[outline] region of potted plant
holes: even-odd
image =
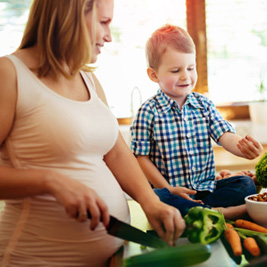
[[[266,96],[267,90],[267,86],[265,83],[265,77],[266,71],[262,71],[260,77],[260,82],[258,86],[257,85],[258,93],[258,100],[256,101],[251,102],[249,106],[250,117],[252,122],[258,124],[266,124],[267,126],[267,100]]]

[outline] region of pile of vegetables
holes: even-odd
[[[255,223],[245,220],[239,219],[234,222],[229,222],[225,224],[226,230],[225,228],[223,236],[223,241],[225,241],[230,245],[227,249],[229,253],[229,247],[230,249],[230,254],[237,263],[241,261],[241,256],[244,255],[247,260],[250,260],[258,257],[267,254],[267,228],[261,226]]]
[[[209,244],[219,239],[224,230],[224,225],[225,221],[223,215],[217,211],[198,206],[196,207],[192,207],[184,218],[186,223],[185,235],[192,244],[189,244],[157,250],[134,256],[124,259],[123,266],[126,267],[146,267],[153,266],[153,267],[160,266],[158,267],[166,266],[170,267],[175,266],[189,266],[206,261],[211,255],[211,249]]]
[[[247,259],[258,258],[263,255],[267,255],[267,228],[261,226],[250,221],[239,219],[235,221],[225,221],[223,214],[217,211],[198,206],[190,209],[185,217],[186,226],[185,235],[192,244],[190,244],[156,250],[124,259],[123,266],[128,267],[168,266],[168,267],[177,266],[188,266],[203,262],[209,258],[211,254],[210,244],[221,238],[230,256],[239,264],[241,261],[241,256],[244,254]]]
[[[244,255],[248,261],[254,258],[259,259],[260,256],[267,255],[267,229],[253,222],[239,219],[234,222],[228,221],[226,224],[223,214],[217,211],[198,206],[190,209],[184,218],[186,223],[185,235],[192,244],[162,249],[130,257],[124,260],[123,265],[125,267],[142,266],[146,267],[150,266],[157,267],[166,266],[170,267],[175,266],[188,266],[206,261],[211,256],[210,244],[221,238],[230,256],[240,265],[242,255]],[[266,152],[255,166],[255,175],[251,176],[255,183],[267,189],[267,154]]]
[[[228,221],[226,224],[224,217],[220,212],[200,207],[195,207],[190,209],[188,213],[185,217],[186,225],[187,225],[185,233],[190,242],[197,243],[208,244],[214,242],[218,239],[221,238],[225,245],[230,255],[237,263],[241,263],[241,257],[243,254],[248,261],[254,258],[259,258],[260,256],[267,255],[267,228],[261,226],[248,220],[239,219],[235,221]],[[267,165],[267,156],[266,158],[266,167]]]
[[[255,170],[256,171],[255,173],[257,182],[262,186],[262,187],[267,188],[267,151],[261,158],[257,164],[256,163]]]

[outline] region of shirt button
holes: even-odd
[[[184,120],[187,121],[188,119],[188,117],[186,116],[184,116]]]
[[[193,151],[189,151],[189,154],[192,155],[193,155]]]
[[[195,171],[195,167],[193,165],[192,170]]]
[[[190,138],[191,136],[191,134],[189,132],[186,136],[188,137],[186,138]]]

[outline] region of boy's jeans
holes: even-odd
[[[247,176],[235,176],[228,178],[222,179],[217,182],[216,188],[213,193],[206,191],[202,192],[200,191],[196,194],[195,199],[200,199],[203,201],[204,205],[185,199],[173,194],[171,194],[167,188],[159,189],[154,189],[155,193],[159,196],[160,200],[165,203],[175,207],[180,210],[182,216],[186,215],[189,209],[194,206],[213,207],[224,207],[235,206],[240,205],[245,203],[244,198],[249,195],[256,193],[256,188],[254,182],[251,177]]]

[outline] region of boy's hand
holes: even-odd
[[[248,135],[244,138],[243,138],[238,142],[237,147],[241,152],[244,156],[244,158],[250,159],[251,160],[257,157],[262,153],[263,149],[262,145],[252,137],[249,135]]]
[[[198,192],[195,190],[189,189],[185,187],[175,186],[177,187],[172,187],[167,189],[173,194],[180,196],[182,198],[187,199],[191,201],[199,203],[204,204],[201,200],[196,200],[191,198],[189,195],[194,195]]]

